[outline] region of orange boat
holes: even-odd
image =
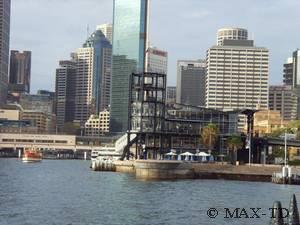
[[[32,150],[25,150],[22,159],[23,162],[38,162],[42,161],[42,153],[38,152],[40,151]]]

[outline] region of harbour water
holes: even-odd
[[[185,224],[192,225],[268,225],[270,220],[270,209],[275,200],[281,200],[284,207],[288,207],[289,198],[294,192],[300,202],[300,186],[285,186],[268,183],[244,182],[216,180],[153,181],[149,182],[136,180],[132,175],[106,172],[94,172],[89,169],[90,162],[73,160],[67,161],[45,160],[41,163],[31,164],[23,164],[19,159],[0,159],[0,225],[121,225],[181,225]],[[232,218],[226,218],[225,208],[232,210],[236,208],[245,208],[251,217],[253,213],[249,208],[261,208],[259,218]],[[213,219],[208,217],[207,212],[211,207],[219,211],[218,216]]]

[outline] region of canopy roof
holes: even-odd
[[[212,156],[209,154],[204,152],[200,152],[196,154],[196,156],[200,156],[205,157]]]
[[[184,156],[193,156],[195,155],[189,152],[186,152],[179,155]]]

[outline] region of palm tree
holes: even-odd
[[[230,156],[231,155],[230,159],[231,157],[231,162],[232,164],[236,164],[237,158],[237,151],[241,148],[242,148],[244,143],[243,142],[240,136],[236,135],[231,135],[233,136],[228,137],[227,141],[227,145],[229,149],[231,152]]]
[[[204,146],[208,147],[209,151],[211,152],[217,141],[219,133],[219,131],[218,127],[214,124],[211,123],[202,129],[201,136],[202,142]]]

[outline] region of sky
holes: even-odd
[[[176,85],[176,61],[182,59],[205,59],[206,50],[216,43],[216,34],[218,29],[224,27],[240,27],[248,29],[250,39],[254,39],[256,46],[269,48],[270,52],[270,84],[282,84],[283,64],[300,45],[300,0],[165,0],[151,0],[150,37],[151,45],[167,51],[169,55],[168,76],[168,85]],[[55,71],[58,65],[58,60],[69,59],[69,55],[83,44],[89,33],[93,32],[97,24],[112,23],[113,9],[113,0],[12,0],[11,23],[11,38],[10,49],[15,50],[28,50],[32,51],[31,93],[35,93],[38,89],[55,90]]]

